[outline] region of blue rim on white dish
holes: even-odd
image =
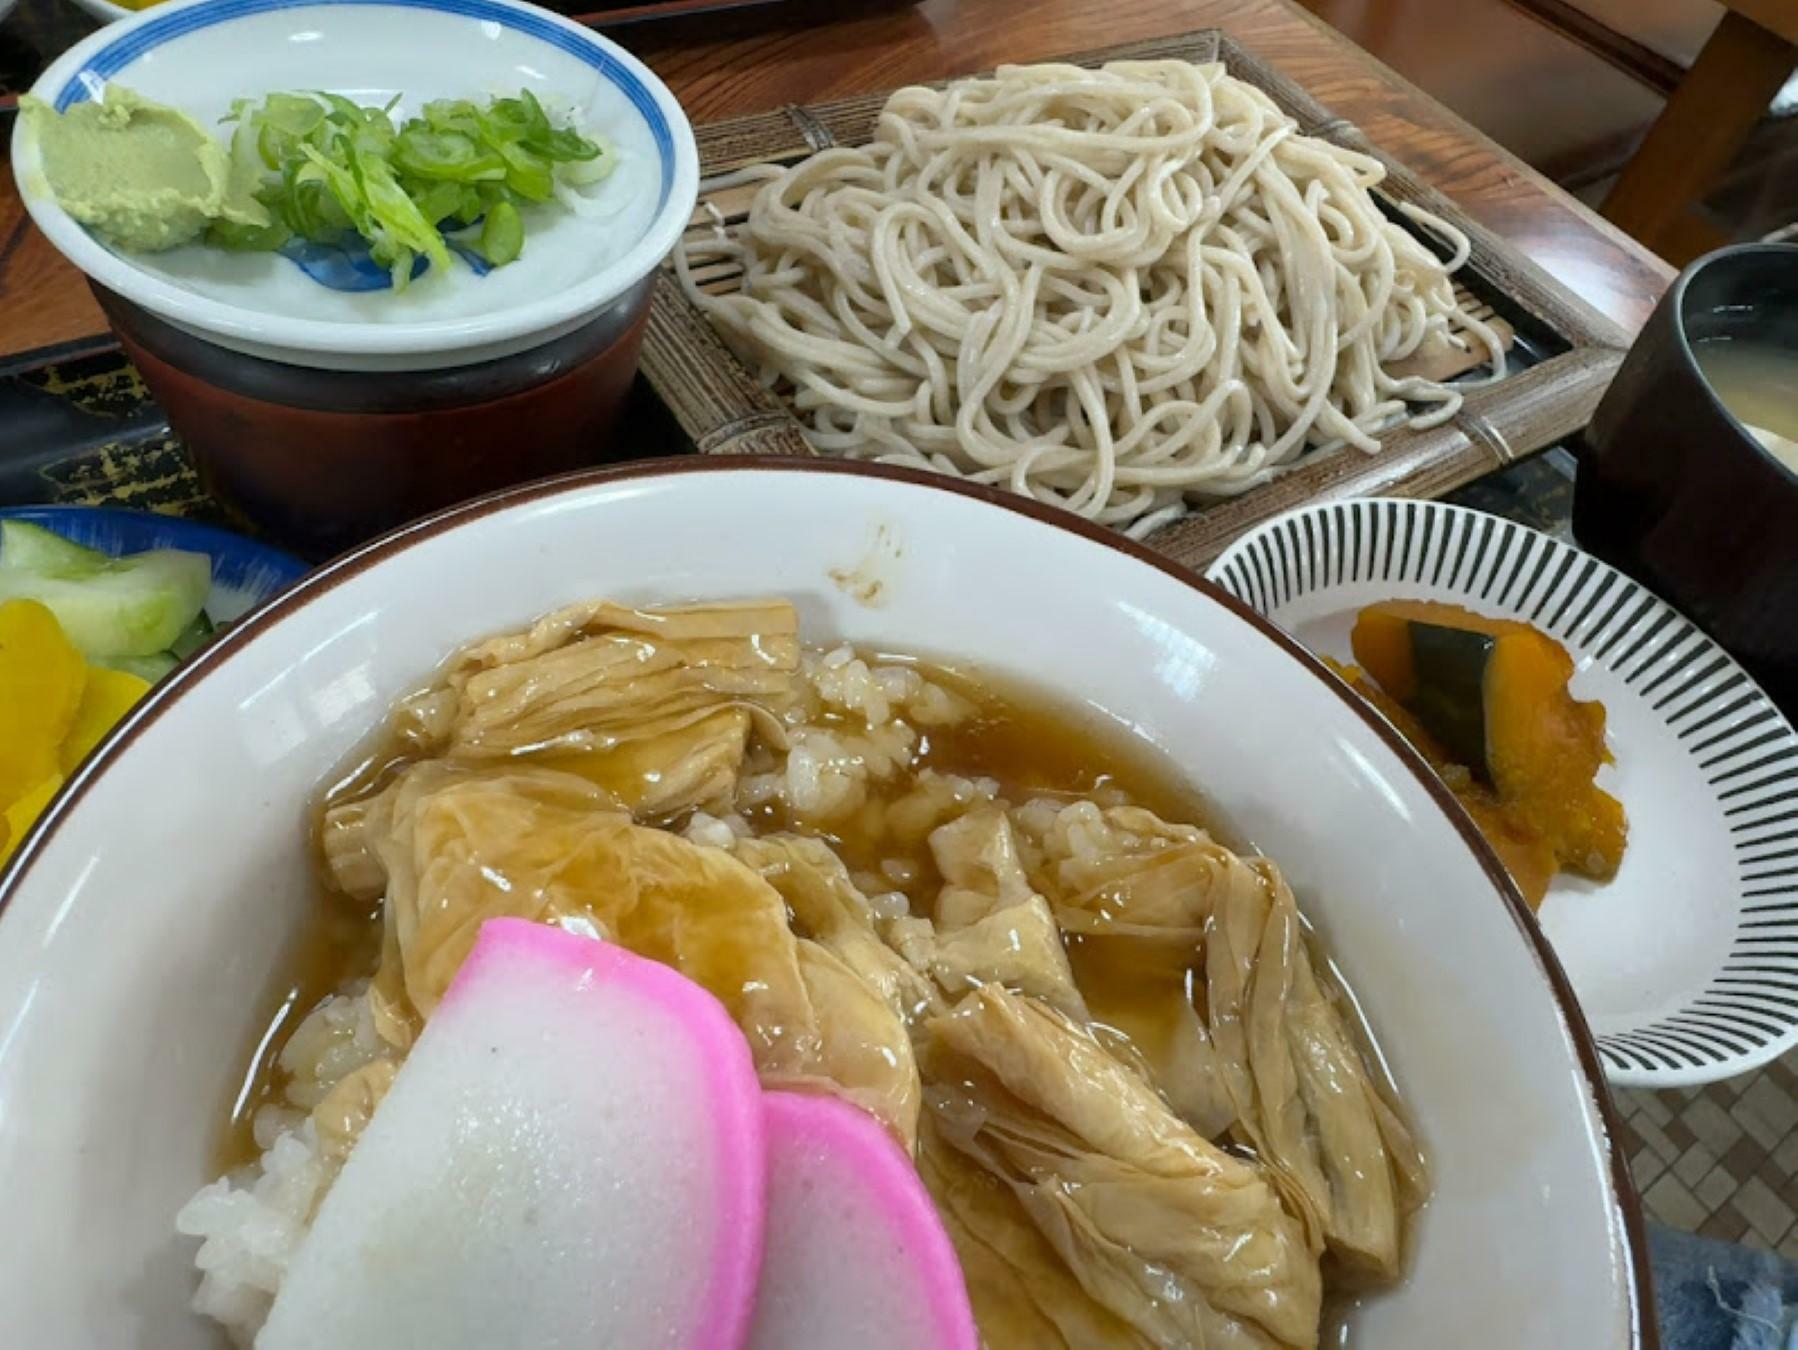
[[[595,41],[593,34],[551,13],[503,0],[211,0],[191,6],[158,9],[148,14],[146,21],[118,34],[83,59],[78,70],[63,79],[52,100],[58,112],[91,98],[98,89],[141,57],[183,34],[249,15],[282,10],[327,6],[382,6],[429,10],[491,23],[523,32],[584,61],[621,89],[645,119],[662,158],[658,212],[665,206],[674,186],[675,157],[672,133],[658,101],[636,71],[619,60],[622,51],[613,52]]]
[[[212,560],[212,588],[205,609],[213,623],[230,623],[285,590],[311,569],[295,557],[225,530],[184,519],[147,512],[66,505],[0,508],[0,518],[26,521],[52,531],[76,543],[115,556],[157,549],[176,549],[205,554]]]
[[[588,320],[653,272],[686,228],[697,196],[698,157],[690,126],[675,98],[648,68],[622,48],[567,18],[516,0],[171,0],[102,29],[71,48],[41,75],[30,92],[61,110],[93,98],[113,79],[129,84],[139,63],[177,60],[183,38],[287,13],[303,29],[307,13],[385,9],[429,14],[468,24],[485,37],[501,33],[575,63],[618,94],[643,120],[657,162],[648,170],[658,198],[642,234],[617,257],[601,262],[575,283],[520,302],[502,291],[492,307],[413,322],[373,322],[307,317],[230,302],[181,285],[113,250],[65,213],[49,192],[29,119],[18,118],[13,133],[13,166],[27,210],[56,247],[94,280],[191,333],[250,353],[296,364],[365,369],[446,366],[484,359],[548,342]],[[494,92],[470,86],[465,97]]]
[[[1510,521],[1442,503],[1373,499],[1317,504],[1288,512],[1245,534],[1214,562],[1208,577],[1320,653],[1348,661],[1348,631],[1357,609],[1379,599],[1433,599],[1531,623],[1563,644],[1575,661],[1574,695],[1604,702],[1614,764],[1598,780],[1622,800],[1632,828],[1623,866],[1609,885],[1557,877],[1538,918],[1583,1005],[1611,1082],[1641,1088],[1693,1086],[1751,1071],[1798,1043],[1798,734],[1749,675],[1692,622],[1626,575],[1571,545]]]

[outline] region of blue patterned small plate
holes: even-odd
[[[1580,1000],[1613,1083],[1657,1088],[1703,1084],[1753,1070],[1798,1042],[1798,734],[1739,665],[1691,622],[1623,573],[1559,540],[1497,517],[1440,503],[1375,499],[1313,505],[1275,518],[1237,540],[1209,569],[1210,578],[1321,654],[1348,661],[1350,629],[1357,610],[1380,599],[1435,600],[1533,624],[1563,644],[1575,660],[1574,695],[1603,702],[1614,764],[1601,771],[1599,783],[1622,801],[1630,821],[1629,845],[1617,877],[1606,886],[1563,875],[1551,887],[1538,917]]]
[[[115,84],[180,110],[225,141],[234,102],[281,92],[328,90],[409,118],[437,99],[484,99],[529,89],[553,119],[609,143],[615,168],[603,180],[523,209],[526,243],[518,259],[488,276],[462,263],[426,271],[400,291],[355,248],[314,247],[281,254],[220,249],[192,243],[147,254],[116,248],[66,213],[49,190],[34,118],[17,119],[10,156],[24,206],[53,246],[101,286],[193,335],[225,348],[296,366],[341,370],[433,370],[482,362],[545,345],[596,317],[651,275],[689,223],[697,192],[698,158],[690,127],[676,99],[645,65],[613,42],[573,20],[521,0],[166,0],[96,31],[56,58],[30,90],[58,110],[105,100]]]
[[[0,507],[0,519],[24,520],[53,531],[81,545],[114,555],[168,548],[208,554],[213,564],[212,588],[205,609],[214,624],[230,623],[290,586],[309,570],[306,564],[285,553],[227,531],[179,518],[147,512],[76,506]]]

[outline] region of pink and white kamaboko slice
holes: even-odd
[[[485,1350],[501,1345],[722,1350],[742,1344],[755,1294],[765,1216],[762,1103],[747,1044],[716,999],[674,971],[612,945],[517,919],[491,920],[323,1202],[256,1343],[265,1350],[340,1345]]]
[[[979,1341],[958,1257],[914,1166],[874,1118],[857,1107],[831,1097],[769,1092],[765,1096],[768,1157],[767,1226],[764,1262],[749,1348],[762,1350],[977,1350]]]

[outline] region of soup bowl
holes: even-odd
[[[1157,751],[1213,803],[1230,830],[1279,861],[1374,1027],[1433,1162],[1434,1197],[1416,1222],[1409,1276],[1347,1313],[1348,1343],[1403,1350],[1564,1345],[1599,1350],[1655,1344],[1639,1220],[1591,1040],[1562,975],[1497,862],[1422,762],[1314,659],[1234,600],[1140,546],[1055,511],[984,489],[882,466],[785,460],[667,461],[577,475],[500,494],[423,521],[328,566],[232,631],[139,708],[79,775],[0,881],[0,1192],[9,1197],[10,1258],[0,1265],[0,1300],[23,1344],[181,1347],[214,1343],[189,1308],[194,1243],[173,1234],[174,1212],[213,1173],[216,1146],[312,898],[308,804],[344,758],[459,644],[594,595],[641,603],[775,593],[795,600],[806,636],[948,659],[973,672],[1024,678]]]
[[[1694,349],[1713,343],[1765,343],[1789,351],[1798,349],[1798,245],[1753,244],[1723,248],[1692,263],[1670,287],[1641,331],[1583,435],[1572,523],[1579,544],[1639,579],[1702,625],[1758,678],[1790,717],[1798,712],[1798,474],[1756,440],[1708,380]]]

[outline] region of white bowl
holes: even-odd
[[[777,593],[795,597],[812,640],[845,639],[1039,679],[1173,756],[1232,823],[1284,866],[1376,1027],[1434,1161],[1435,1195],[1418,1224],[1415,1267],[1403,1285],[1354,1311],[1352,1344],[1391,1350],[1513,1350],[1519,1346],[1612,1350],[1652,1343],[1640,1218],[1615,1141],[1594,1048],[1563,979],[1494,858],[1418,760],[1297,646],[1232,599],[1117,535],[995,491],[874,465],[695,459],[637,465],[527,487],[426,520],[325,568],[233,631],[144,704],[81,773],[0,881],[0,1195],[7,1196],[9,1255],[0,1265],[0,1303],[17,1344],[183,1347],[208,1341],[189,1312],[192,1243],[172,1234],[173,1212],[209,1175],[211,1148],[310,894],[306,803],[335,765],[456,645],[585,596],[645,601]]]
[[[427,100],[512,94],[527,86],[551,109],[606,137],[618,148],[618,169],[592,191],[593,215],[556,207],[530,208],[523,256],[482,278],[459,263],[438,276],[429,272],[404,291],[343,292],[326,288],[280,255],[232,253],[195,244],[150,255],[115,250],[63,211],[50,192],[30,122],[21,117],[13,130],[13,168],[26,209],[55,246],[92,279],[185,330],[229,348],[293,364],[360,370],[440,368],[482,361],[548,343],[596,315],[655,269],[686,225],[697,197],[697,155],[689,125],[674,98],[649,70],[616,44],[556,14],[509,0],[175,0],[101,29],[69,50],[40,77],[31,91],[57,107],[97,97],[115,80],[213,126],[237,98],[321,88],[374,104],[400,96],[397,116],[411,115]]]

